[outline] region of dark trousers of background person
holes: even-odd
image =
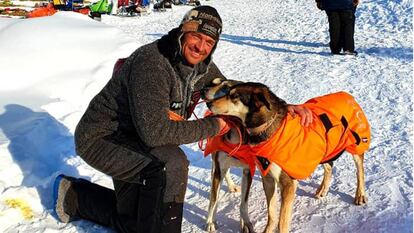
[[[330,43],[330,49],[333,54],[339,54],[342,48],[344,52],[345,51],[354,52],[355,49],[354,44],[354,38],[355,16],[355,8],[354,10],[326,11],[328,18],[329,25]]]
[[[140,172],[140,179],[143,183],[129,183],[124,181],[113,179],[114,186],[114,190],[106,188],[82,179],[80,179],[76,182],[72,186],[77,198],[76,203],[76,209],[72,210],[76,213],[76,217],[92,221],[101,225],[109,227],[120,233],[180,233],[182,220],[184,198],[187,184],[189,163],[184,153],[179,147],[173,146],[156,148],[151,151],[151,156],[154,160]]]

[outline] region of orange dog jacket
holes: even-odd
[[[249,165],[251,174],[253,176],[256,164],[264,177],[268,173],[270,166],[270,162],[277,164],[291,177],[297,179],[304,179],[311,175],[316,168],[318,164],[335,160],[345,150],[352,154],[361,154],[368,150],[370,142],[370,128],[369,123],[362,109],[350,94],[343,92],[340,92],[314,98],[307,101],[302,105],[311,110],[315,119],[309,127],[301,127],[299,117],[294,118],[288,114],[283,121],[279,129],[272,135],[270,139],[255,146],[245,145],[241,145],[238,150],[230,155]],[[229,153],[239,145],[227,143],[222,136],[215,136],[207,140],[207,144],[204,153],[205,156],[217,151],[222,151]]]

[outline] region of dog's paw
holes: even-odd
[[[228,189],[230,193],[234,193],[241,192],[241,187],[237,185],[232,185],[234,186],[229,186]]]
[[[205,228],[207,232],[212,233],[216,232],[216,223],[210,222],[212,223],[207,223]]]
[[[274,233],[275,232],[280,233],[280,230],[279,232],[277,228],[276,230],[276,226],[275,228],[270,228],[266,227],[266,229],[262,232],[265,233]]]
[[[326,186],[321,185],[317,190],[315,194],[315,197],[319,199],[320,198],[322,198],[326,196],[329,190],[329,188],[324,187]]]
[[[255,233],[253,227],[252,223],[241,223],[241,232],[244,233]]]
[[[244,226],[241,230],[242,233],[255,233],[253,229],[248,228],[250,227]]]
[[[354,204],[359,205],[363,205],[367,203],[367,197],[364,195],[356,195],[354,200]]]

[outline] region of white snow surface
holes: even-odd
[[[224,22],[223,34],[214,55],[215,62],[228,78],[264,83],[289,103],[302,103],[312,97],[338,91],[346,91],[354,95],[366,113],[372,128],[372,145],[365,158],[366,189],[369,202],[363,206],[354,206],[353,199],[356,189],[356,171],[351,156],[345,154],[335,162],[331,189],[325,198],[317,199],[313,196],[324,173],[319,167],[310,178],[300,182],[294,206],[291,232],[334,233],[340,232],[371,233],[413,232],[413,81],[412,0],[363,0],[357,10],[355,41],[359,56],[330,56],[327,18],[324,12],[318,10],[313,1],[288,0],[284,1],[263,0],[254,2],[239,0],[226,1],[212,0],[201,2],[217,8]],[[51,186],[56,175],[61,173],[85,178],[111,188],[111,179],[87,165],[74,151],[73,132],[89,101],[109,80],[116,58],[126,57],[138,47],[159,38],[179,23],[189,6],[173,6],[172,10],[140,17],[120,17],[104,15],[100,23],[76,13],[62,12],[50,17],[30,19],[0,19],[0,232],[111,232],[111,230],[83,220],[66,224],[60,223],[54,218]],[[211,159],[204,156],[195,143],[182,146],[190,161],[189,179],[184,208],[183,233],[203,232],[209,200]],[[217,216],[218,232],[239,232],[239,213],[240,193],[228,193],[223,184]],[[249,214],[257,232],[264,230],[267,219],[266,205],[260,175],[256,173],[250,194]],[[236,182],[241,182],[241,170],[233,169],[232,175]],[[10,200],[20,200],[20,208],[10,205]],[[205,109],[203,105],[195,110],[200,116]],[[23,216],[23,210],[33,214],[32,218]]]

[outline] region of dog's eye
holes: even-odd
[[[230,94],[230,96],[231,99],[235,99],[239,98],[239,95],[237,93],[234,93]]]
[[[222,91],[223,92],[227,94],[231,91],[230,90],[229,86],[223,86]]]
[[[229,91],[230,91],[229,87],[225,86],[223,87],[214,94],[214,99],[218,99],[227,95],[228,95]]]

